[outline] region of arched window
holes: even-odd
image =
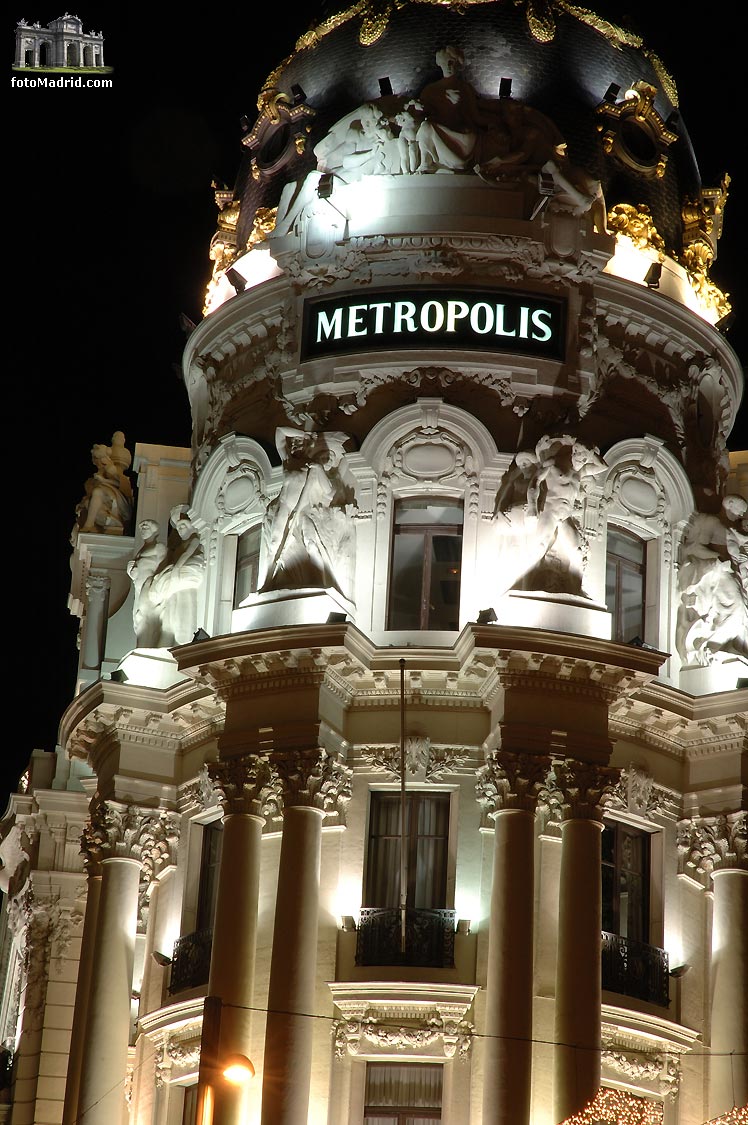
[[[618,528],[609,527],[607,537],[606,580],[606,605],[612,616],[612,639],[621,643],[645,640],[646,548],[646,543],[633,534]]]
[[[429,497],[403,499],[397,502],[395,509],[389,587],[388,628],[394,630],[458,630],[463,526],[463,504],[455,499]]]

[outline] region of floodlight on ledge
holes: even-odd
[[[233,1054],[228,1057],[223,1066],[222,1073],[224,1078],[233,1085],[243,1085],[252,1080],[255,1076],[255,1069],[250,1059],[246,1056],[242,1054]]]
[[[477,618],[477,624],[491,624],[497,622],[497,616],[495,611],[492,607],[479,611]]]

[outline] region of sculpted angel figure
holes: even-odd
[[[500,538],[500,573],[502,593],[511,589],[556,592],[589,597],[583,588],[584,564],[582,535],[575,514],[575,507],[582,494],[587,481],[608,469],[598,450],[587,447],[570,435],[545,436],[540,439],[533,450],[518,453],[501,484],[495,507],[495,519]]]
[[[353,570],[355,558],[355,531],[351,517],[356,507],[353,483],[345,467],[344,450],[349,435],[333,432],[319,433],[302,431],[291,427],[280,427],[276,432],[276,443],[283,462],[283,481],[279,495],[268,507],[264,531],[266,546],[266,575],[261,591],[308,588],[335,589],[350,599],[353,593]]]

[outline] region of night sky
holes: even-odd
[[[227,3],[203,10],[205,23],[138,5],[73,5],[87,29],[104,30],[106,62],[114,67],[112,90],[12,89],[7,162],[10,307],[5,325],[11,341],[11,361],[6,370],[11,409],[5,413],[6,488],[17,498],[6,522],[13,562],[6,584],[9,605],[20,604],[18,615],[5,612],[15,642],[9,650],[9,683],[22,706],[6,708],[7,727],[0,756],[0,808],[34,748],[53,750],[60,715],[71,698],[75,680],[77,619],[68,613],[70,534],[76,505],[92,469],[89,449],[121,429],[132,452],[137,442],[190,446],[190,421],[186,393],[178,373],[184,338],[179,314],[198,322],[210,269],[207,251],[216,216],[211,179],[233,185],[241,154],[239,117],[256,118],[256,95],[265,77],[291,49],[311,18],[289,19],[290,8]],[[594,9],[641,34],[677,79],[682,111],[706,186],[718,185],[726,170],[733,176],[722,241],[712,277],[730,295],[737,319],[726,337],[745,364],[748,347],[748,288],[744,279],[746,179],[743,109],[738,93],[740,31],[717,7],[711,24],[701,4],[641,1],[625,5],[597,4]],[[8,43],[12,59],[14,25],[21,18],[44,25],[62,13],[42,5],[12,12]],[[748,447],[748,417],[744,406],[740,431],[734,430],[730,448]],[[267,26],[272,11],[278,11],[280,26]]]

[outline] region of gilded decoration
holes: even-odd
[[[636,250],[654,252],[660,262],[665,259],[665,242],[657,231],[649,207],[643,204],[637,205],[622,203],[612,207],[608,213],[608,226],[610,231],[618,236],[629,239]]]
[[[667,149],[678,139],[678,135],[670,129],[654,107],[654,102],[657,92],[656,88],[643,81],[637,81],[626,91],[620,101],[613,102],[605,100],[595,110],[600,119],[597,129],[601,132],[604,151],[635,171],[645,176],[660,179],[664,174],[668,157]]]
[[[682,212],[684,249],[678,260],[685,269],[690,283],[705,313],[712,313],[715,320],[720,320],[729,315],[732,307],[727,296],[708,276],[708,272],[717,255],[717,246],[721,233],[730,180],[726,173],[719,187],[702,189],[698,200],[689,200],[683,205]]]

